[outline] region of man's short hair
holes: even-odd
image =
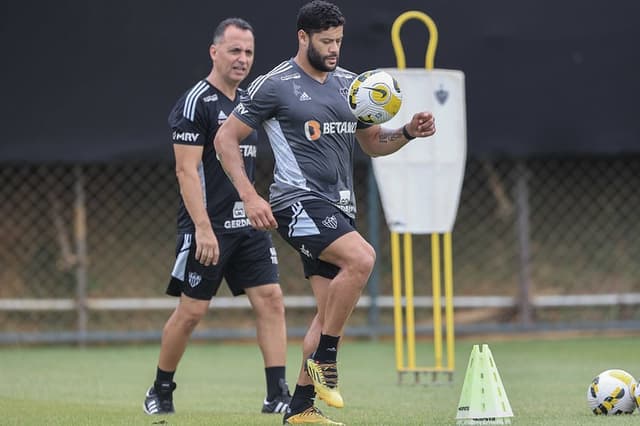
[[[299,11],[297,19],[297,30],[302,30],[309,34],[326,30],[332,27],[344,26],[345,18],[341,11],[335,4],[322,0],[314,0],[303,5]]]
[[[232,26],[239,28],[239,29],[251,31],[252,35],[254,32],[253,27],[245,20],[241,18],[235,17],[225,19],[219,23],[214,32],[213,39],[213,44],[218,44],[221,40],[227,27]]]

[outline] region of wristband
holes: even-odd
[[[407,132],[406,125],[402,127],[402,132],[404,137],[409,141],[415,139],[415,136],[412,136]]]

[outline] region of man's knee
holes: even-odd
[[[338,267],[340,271],[339,273],[349,277],[349,281],[358,286],[362,289],[366,284],[375,264],[376,258],[376,254],[374,249],[361,235],[356,232],[352,232],[342,236],[326,248],[320,255],[320,259]]]
[[[259,313],[275,315],[284,315],[284,309],[283,294],[281,288],[278,284],[270,284],[268,285],[264,285],[247,291],[255,310]]]
[[[375,265],[376,257],[376,253],[374,248],[369,243],[365,243],[364,252],[365,250],[364,258],[363,263],[364,261],[364,265],[368,270],[370,274]]]
[[[204,316],[208,310],[209,305],[209,301],[198,301],[190,300],[188,302],[181,300],[176,310],[176,316],[175,318],[179,326],[187,330],[193,330]]]
[[[348,261],[348,265],[351,265],[355,273],[365,275],[367,280],[371,273],[375,264],[376,258],[376,254],[374,248],[364,240],[363,242],[356,251],[351,252],[350,255],[351,259]]]
[[[355,284],[359,283],[360,289],[364,288],[370,276],[375,264],[376,254],[372,246],[365,241],[361,242],[363,243],[353,247],[347,252],[345,252],[340,269],[341,273],[347,274],[353,279],[349,280]]]

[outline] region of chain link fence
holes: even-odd
[[[508,160],[468,159],[453,238],[454,287],[457,329],[471,331],[485,324],[504,331],[515,325],[523,327],[614,326],[640,328],[640,220],[640,156]],[[163,293],[174,261],[175,221],[179,193],[172,163],[124,163],[114,164],[64,165],[0,165],[0,304],[1,342],[94,339],[100,340],[157,338],[175,302]],[[369,305],[357,308],[349,325],[376,334],[392,333],[392,311],[374,300],[392,295],[389,236],[367,161],[356,165],[359,230],[378,248],[377,268],[368,289]],[[301,333],[314,314],[307,301],[311,291],[303,277],[298,255],[276,235],[282,287],[287,299],[287,321],[291,334]],[[253,317],[250,309],[223,288],[196,334],[238,337],[253,334]],[[431,295],[429,236],[414,236],[415,297]],[[265,196],[271,178],[272,160],[264,156],[258,166],[258,190]],[[428,303],[415,311],[418,327],[430,328],[430,307]],[[488,297],[478,306],[464,305],[464,297]],[[490,299],[509,302],[491,304]]]

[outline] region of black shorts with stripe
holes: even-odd
[[[210,300],[217,292],[224,277],[233,296],[244,294],[246,288],[254,287],[267,284],[278,283],[277,255],[269,233],[252,229],[247,229],[240,232],[216,235],[220,251],[219,262],[215,265],[205,266],[195,259],[196,246],[193,233],[178,234],[176,249],[176,259],[169,284],[165,293],[174,296],[185,295],[195,299]]]
[[[327,201],[319,199],[310,199],[298,202],[286,208],[273,213],[278,223],[278,232],[300,255],[302,261],[305,277],[308,278],[313,275],[318,275],[330,279],[336,276],[339,271],[337,266],[324,261],[318,258],[322,251],[341,236],[355,230],[355,221],[344,213],[337,207]]]

